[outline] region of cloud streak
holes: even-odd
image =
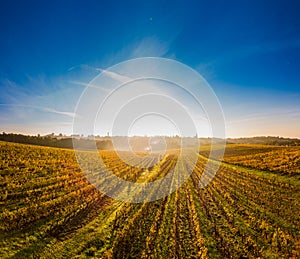
[[[118,73],[106,70],[100,68],[96,68],[96,70],[109,77],[123,83],[134,80],[134,79],[127,76],[122,75]]]
[[[283,118],[291,118],[289,119],[296,118],[296,119],[300,118],[300,111],[292,109],[293,110],[283,110],[273,109],[275,110],[265,113],[255,113],[246,115],[239,119],[234,120],[230,120],[226,123],[229,125],[232,125],[241,123],[262,121],[273,120],[271,121],[277,120],[277,121]]]
[[[124,83],[134,80],[135,79],[118,73],[100,68],[94,68],[95,70],[108,77],[114,80]],[[78,81],[67,81],[72,84],[81,86],[85,87],[94,88],[102,90],[106,92],[110,92],[110,90],[95,84],[82,82]]]
[[[42,107],[42,111],[43,109],[44,111],[56,114],[61,115],[67,116],[73,118],[77,116],[79,116],[72,112],[61,111],[55,110],[57,109],[46,108]]]
[[[81,86],[86,87],[94,88],[102,90],[108,92],[108,90],[102,87],[100,87],[94,84],[88,83],[77,81],[67,81],[72,84]]]
[[[149,36],[151,37],[146,37],[141,40],[134,45],[132,50],[131,55],[132,58],[150,56],[157,56],[161,57],[166,55],[168,53],[169,49],[170,42],[165,42],[160,40],[155,36]]]
[[[45,112],[61,115],[73,118],[78,115],[72,112],[60,111],[52,108],[37,106],[31,105],[13,104],[0,104],[0,106],[8,107],[13,108],[29,108]]]

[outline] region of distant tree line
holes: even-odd
[[[16,134],[10,133],[8,134],[4,132],[0,135],[0,140],[4,141],[20,143],[36,145],[45,146],[55,147],[66,148],[73,148],[72,141],[72,139],[70,138],[59,139],[50,137],[51,136],[39,136],[41,135],[35,136],[29,136],[20,134]]]
[[[61,148],[73,149],[73,141],[75,141],[80,145],[82,149],[93,149],[94,145],[94,141],[93,140],[83,139],[74,139],[74,140],[70,137],[63,138],[59,138],[48,136],[44,136],[36,135],[38,136],[33,136],[18,134],[8,133],[10,134],[8,134],[4,132],[0,135],[0,140],[3,141],[19,143],[37,145],[41,146],[45,146]],[[111,140],[100,140],[102,141],[97,141],[96,143],[98,150],[108,150],[112,149],[113,146]]]
[[[81,149],[90,150],[94,149],[95,145],[95,140],[91,139],[66,137],[61,136],[57,137],[51,135],[45,136],[32,136],[19,134],[7,133],[3,132],[0,136],[0,140],[4,141],[36,145],[63,148],[73,149],[73,144],[75,141],[76,146],[80,146]],[[240,138],[231,138],[227,139],[227,143],[240,144],[258,144],[282,146],[300,146],[300,139],[292,138],[275,137],[269,136],[265,137]],[[98,150],[112,150],[114,146],[113,145],[112,139],[116,140],[120,146],[128,147],[127,141],[127,137],[118,136],[120,137],[114,137],[104,138],[100,140],[96,140],[96,145]],[[133,149],[137,151],[143,151],[147,146],[151,145],[151,140],[149,144],[150,137],[142,137],[136,136],[131,138],[130,144]],[[180,148],[181,144],[180,137],[177,136],[173,137],[165,137],[167,148]],[[211,143],[218,143],[219,139],[200,138],[200,145],[208,145]],[[186,143],[190,143],[186,146],[194,146],[195,142],[194,143],[195,138],[186,138]],[[160,137],[153,137],[159,140],[155,142],[161,142]],[[125,145],[121,145],[123,141]]]
[[[39,136],[41,135],[34,136],[18,134],[8,133],[3,132],[0,136],[0,141],[4,141],[36,145],[63,148],[73,149],[73,144],[83,150],[94,150],[95,146],[95,142],[98,150],[114,150],[114,144],[113,142],[117,143],[116,148],[122,150],[127,151],[131,149],[135,151],[148,151],[150,147],[153,151],[157,151],[164,148],[171,149],[181,148],[181,138],[177,136],[171,137],[160,137],[138,136],[130,137],[130,140],[128,144],[128,137],[123,136],[105,137],[101,139],[90,139],[78,136],[74,137],[75,138],[70,137],[56,136],[52,134],[45,136]],[[185,140],[185,146],[195,146],[195,138],[187,137]],[[205,141],[207,142],[207,138]]]
[[[294,138],[288,138],[269,136],[257,136],[259,137],[243,138],[231,138],[227,139],[227,143],[242,144],[262,144],[267,145],[286,146],[300,146],[300,139]]]

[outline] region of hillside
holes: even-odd
[[[72,150],[4,142],[0,142],[0,258],[166,258],[299,258],[299,237],[300,229],[299,204],[300,186],[299,179],[293,174],[286,175],[250,169],[242,166],[222,163],[219,171],[206,188],[199,188],[199,181],[207,162],[206,158],[200,155],[193,173],[182,186],[163,198],[150,202],[132,203],[113,200],[95,188],[87,179],[98,179],[96,184],[103,184],[119,193],[134,191],[117,187],[111,176],[103,178],[101,173],[108,168],[117,176],[131,182],[150,182],[170,173],[174,170],[181,176],[190,165],[189,156],[177,165],[178,158],[176,153],[153,156],[143,156],[142,161],[143,167],[130,166],[122,161],[114,152],[108,151],[99,152],[106,167],[92,169],[96,161],[94,152],[82,152],[91,170],[85,174],[81,171]],[[147,195],[151,197],[164,189],[171,190],[178,180],[175,176],[171,182],[159,183]],[[251,155],[251,146],[239,150],[244,154]],[[130,160],[136,159],[134,154],[124,153]],[[208,173],[212,171],[210,163]],[[253,154],[258,147],[254,146]]]

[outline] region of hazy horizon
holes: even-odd
[[[108,137],[130,137],[128,138],[137,137],[145,137],[149,138],[154,137],[165,137],[172,138],[174,137],[185,138],[183,137],[192,138],[196,136],[190,136],[170,135],[128,135],[130,136],[124,135],[100,135],[102,134],[94,135],[74,134],[64,134],[60,132],[54,132],[48,133],[50,132],[44,133],[33,133],[33,134],[18,132],[9,132],[1,131],[1,135],[2,133],[9,134],[18,134],[28,136],[39,136],[43,137],[52,135],[53,133],[55,137],[58,137],[61,133],[63,138],[64,137],[72,137],[72,135],[77,135],[84,138],[93,137],[107,138]],[[296,139],[300,139],[300,137],[287,136],[275,135],[255,135],[251,136],[242,136],[236,137],[228,136],[227,135],[225,139],[231,139],[250,138],[268,137],[275,138],[285,138]],[[200,140],[201,138],[206,139],[214,138],[218,139],[218,137],[203,136],[199,135],[197,136]]]

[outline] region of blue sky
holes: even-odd
[[[132,58],[149,56],[170,58],[181,62],[195,69],[207,80],[219,98],[225,114],[228,137],[267,135],[300,137],[300,78],[299,74],[300,62],[300,1],[28,1],[1,1],[0,16],[0,31],[1,35],[0,48],[0,119],[1,131],[30,134],[58,132],[71,134],[74,111],[78,99],[84,89],[83,85],[88,82],[99,73],[96,68],[105,69],[119,62]],[[82,86],[75,82],[83,82]]]

